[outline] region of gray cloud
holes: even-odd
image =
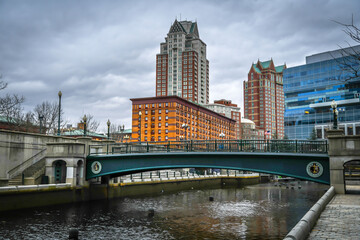
[[[285,63],[289,66],[304,64],[305,56],[323,51],[336,49],[337,45],[349,40],[333,20],[349,22],[353,13],[360,8],[360,1],[211,1],[30,1],[19,1],[1,0],[0,5],[0,72],[9,83],[8,88],[0,94],[8,92],[22,94],[26,97],[25,109],[29,111],[44,100],[57,101],[57,93],[60,89],[63,93],[62,101],[67,120],[75,124],[84,113],[92,113],[101,123],[101,128],[105,130],[105,122],[109,119],[113,122],[131,127],[131,98],[155,96],[155,56],[159,51],[159,44],[163,41],[175,17],[190,20],[197,20],[201,38],[207,44],[208,58],[210,62],[210,99],[228,98],[243,108],[243,98],[242,81],[246,79],[252,62],[273,58],[276,65]],[[360,16],[355,15],[355,21],[359,24]]]

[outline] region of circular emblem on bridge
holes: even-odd
[[[91,171],[95,174],[97,174],[101,172],[102,168],[102,166],[100,162],[96,161],[94,161],[91,165]]]
[[[306,170],[309,176],[316,178],[321,176],[323,172],[323,166],[318,162],[312,161],[314,162],[311,162],[307,165]]]

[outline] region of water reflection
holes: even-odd
[[[282,239],[286,234],[321,196],[328,186],[305,182],[301,182],[302,189],[289,189],[277,187],[272,184],[262,184],[240,188],[227,188],[211,190],[196,190],[184,191],[174,194],[164,194],[156,197],[128,198],[105,201],[100,201],[70,205],[65,205],[11,212],[0,215],[0,239],[66,239],[68,235],[68,230],[73,227],[79,229],[81,239]],[[154,216],[149,216],[149,208],[154,210]],[[208,201],[210,196],[215,197],[213,202]]]

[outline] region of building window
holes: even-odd
[[[159,116],[158,119],[161,120],[161,116]]]

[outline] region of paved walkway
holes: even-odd
[[[323,240],[327,239],[342,240],[348,239],[355,240],[360,240],[360,194],[349,194],[343,195],[337,194],[330,202],[322,213],[318,221],[313,229],[310,234],[308,240]]]

